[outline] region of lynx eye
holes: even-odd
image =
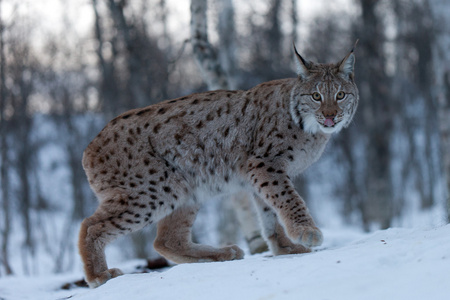
[[[321,97],[320,93],[316,92],[315,91],[312,95],[312,97],[314,100],[319,101],[321,100]]]
[[[345,93],[343,91],[339,91],[336,96],[337,101],[338,100],[341,100],[345,97]]]

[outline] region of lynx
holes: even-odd
[[[157,236],[153,245],[161,255],[176,263],[208,262],[242,259],[245,253],[235,245],[219,248],[196,244],[191,241],[191,229],[200,205],[208,198],[220,194],[247,193],[253,197],[265,239],[274,255],[310,252],[310,247],[321,245],[323,237],[309,213],[305,203],[294,188],[291,178],[298,175],[319,158],[332,134],[349,125],[357,107],[359,96],[354,80],[354,59],[353,49],[338,64],[320,64],[305,60],[298,53],[294,46],[298,77],[267,82],[246,91],[220,90],[194,94],[126,112],[109,122],[85,150],[82,162],[91,187],[99,201],[99,206],[93,215],[82,222],[79,238],[79,249],[89,287],[96,287],[123,273],[118,269],[108,269],[104,252],[106,244],[121,235],[138,230],[149,224],[157,224]]]

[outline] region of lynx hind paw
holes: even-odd
[[[105,283],[109,280],[116,277],[123,275],[123,273],[120,269],[114,268],[110,269],[109,269],[103,272],[98,276],[92,280],[87,282],[90,288],[96,288],[101,285]]]
[[[220,256],[218,260],[221,261],[236,260],[243,259],[244,257],[244,251],[237,246],[235,245],[231,245],[233,246],[228,246],[221,249],[224,250],[224,254]]]
[[[233,250],[235,254],[233,259],[236,260],[245,258],[244,257],[244,251],[242,249],[235,245],[231,246],[231,247]]]

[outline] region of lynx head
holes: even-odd
[[[356,110],[359,98],[358,90],[354,81],[354,68],[355,58],[353,53],[353,49],[347,54],[343,60],[335,64],[320,64],[305,60],[298,53],[294,45],[298,76],[297,83],[293,89],[291,94],[290,105],[290,112],[293,118],[299,125],[302,124],[305,131],[311,133],[315,133],[320,130],[325,133],[332,133],[340,131],[343,127],[347,127],[350,123]]]

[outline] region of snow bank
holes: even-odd
[[[429,230],[415,229],[392,229],[379,231],[336,247],[337,236],[328,231],[328,246],[314,253],[273,257],[267,254],[255,256],[247,256],[244,260],[219,263],[185,264],[175,266],[167,271],[144,274],[130,274],[111,280],[99,288],[92,290],[79,288],[68,291],[56,291],[56,288],[69,279],[56,277],[38,278],[0,278],[0,299],[12,300],[19,299],[63,299],[67,297],[78,300],[151,299],[194,299],[198,300],[243,299],[249,300],[256,299],[394,299],[450,299],[450,225]]]

